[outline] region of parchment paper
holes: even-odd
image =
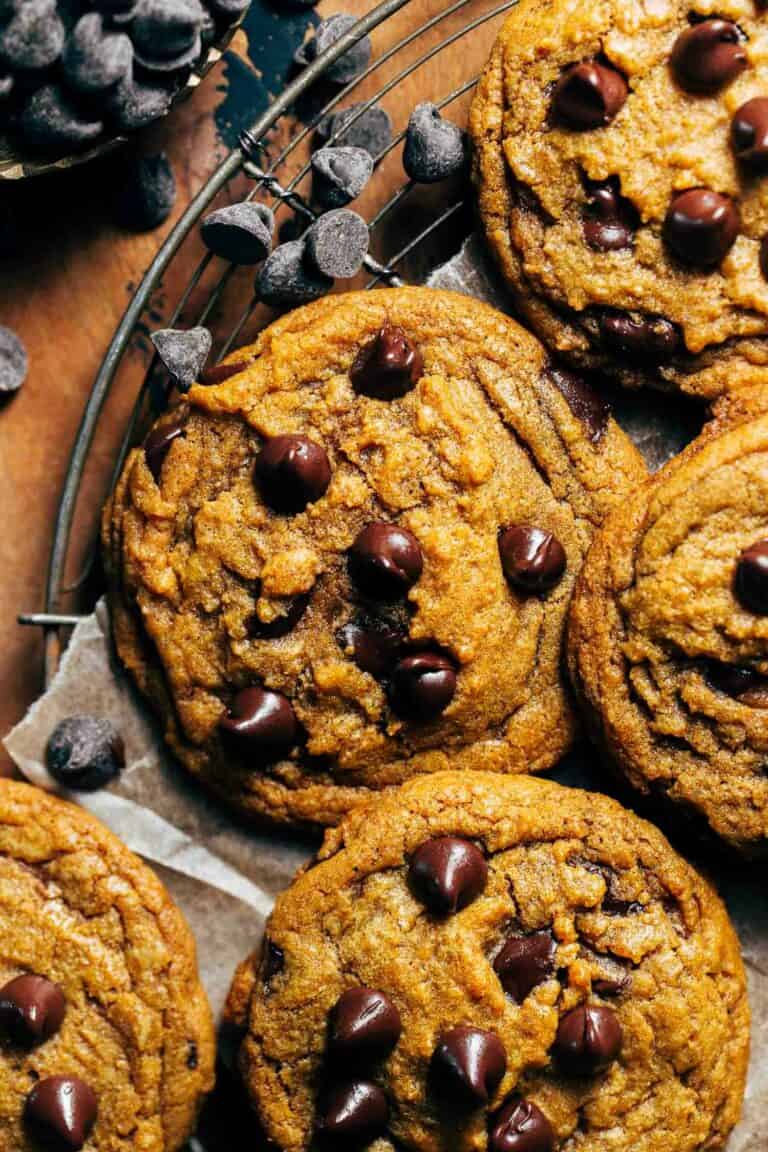
[[[56,786],[44,767],[44,750],[50,732],[59,720],[80,711],[109,717],[122,732],[126,746],[126,768],[117,782],[99,793],[70,796],[86,806],[153,865],[184,912],[197,939],[202,978],[218,1015],[236,964],[257,945],[274,898],[314,849],[313,844],[254,834],[204,795],[165,753],[151,719],[113,663],[105,604],[78,625],[52,686],[4,741],[8,751],[26,778],[48,789]],[[739,932],[748,969],[753,1020],[753,1051],[744,1119],[728,1144],[729,1152],[768,1152],[768,895],[764,871],[732,869],[715,877],[726,899]],[[612,398],[616,416],[641,449],[654,470],[699,431],[702,411],[679,400],[621,393]],[[430,285],[462,291],[509,310],[508,302],[477,238],[471,237],[457,256],[431,276]],[[581,747],[551,775],[563,783],[600,790],[602,783],[589,748]],[[243,1130],[243,1150],[253,1145]]]

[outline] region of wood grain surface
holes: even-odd
[[[291,75],[291,55],[318,17],[338,9],[338,4],[321,3],[316,10],[270,6],[267,0],[256,0],[224,60],[187,102],[129,146],[150,153],[168,151],[179,190],[173,218],[155,232],[137,235],[120,230],[113,222],[115,195],[120,186],[123,153],[69,172],[0,188],[0,323],[14,328],[23,338],[30,356],[30,373],[22,392],[0,409],[0,737],[20,718],[42,688],[42,638],[37,630],[18,626],[17,613],[42,608],[52,528],[65,470],[85,400],[110,339],[138,281],[176,217],[235,144],[239,130],[252,122]],[[95,441],[78,510],[69,576],[75,583],[93,552],[98,512],[109,481],[116,444],[148,356],[147,331],[162,325],[202,250],[195,237],[172,264],[137,333]],[[384,101],[399,131],[418,100],[442,98],[477,73],[486,57],[501,18],[496,17],[393,86]],[[380,67],[346,103],[369,96],[411,62],[493,6],[484,0],[470,0],[453,16],[441,0],[413,0],[372,35],[376,57],[425,21],[442,16],[438,25]],[[416,189],[376,234],[375,253],[385,259],[446,206],[451,189]],[[403,181],[399,147],[380,168],[359,209],[370,216]],[[235,278],[211,323],[223,326],[227,312],[241,310],[249,295],[249,272]],[[446,251],[455,250],[470,224],[464,215],[455,217],[439,239]],[[409,265],[409,278],[420,278],[436,254],[433,246]],[[88,607],[94,591],[92,580],[69,599],[74,606]],[[361,15],[372,8],[371,0],[345,0],[344,10]],[[469,94],[451,104],[447,114],[463,123]],[[277,146],[296,130],[296,118],[285,124],[273,144]],[[9,766],[0,750],[0,768]]]

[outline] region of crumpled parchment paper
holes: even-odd
[[[105,822],[130,847],[153,865],[188,919],[197,940],[202,977],[216,1014],[220,1011],[235,965],[257,945],[276,894],[288,885],[294,872],[315,848],[309,843],[253,833],[201,792],[165,752],[153,724],[131,687],[113,664],[106,607],[102,604],[77,626],[53,683],[4,742],[7,750],[27,779],[45,788],[56,787],[44,767],[45,744],[55,724],[68,715],[85,712],[109,717],[119,728],[126,743],[126,767],[119,780],[101,792],[71,796]],[[737,925],[748,969],[753,1020],[753,1050],[744,1119],[728,1144],[729,1152],[768,1152],[768,884],[763,870],[746,867],[715,876]],[[650,467],[655,470],[697,433],[702,411],[675,398],[622,393],[613,397],[615,415],[643,452]],[[477,237],[470,237],[458,255],[431,276],[429,285],[465,292],[509,311],[509,304]],[[553,775],[563,783],[596,789],[602,787],[589,747],[578,748]],[[243,1148],[251,1146],[244,1131]]]

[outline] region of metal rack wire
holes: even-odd
[[[342,127],[345,132],[367,111],[432,62],[449,47],[484,30],[483,46],[489,48],[497,24],[519,0],[490,1],[490,8],[480,0],[454,0],[377,54],[368,67],[354,80],[332,94],[282,147],[274,148],[272,138],[281,131],[298,101],[319,87],[329,66],[358,40],[383,25],[409,4],[409,0],[383,0],[287,86],[255,124],[241,134],[239,146],[232,152],[194,198],[154,257],[119,323],[87,400],[70,458],[57,513],[48,570],[44,611],[20,616],[20,622],[45,629],[45,682],[49,683],[58,665],[65,631],[81,617],[66,610],[66,598],[80,582],[65,583],[74,521],[86,466],[102,411],[144,314],[170,266],[210,205],[242,177],[249,181],[246,199],[262,195],[270,200],[279,220],[288,209],[300,222],[310,223],[316,217],[309,198],[301,189],[311,170],[305,152],[318,122],[330,113],[345,107],[370,78],[392,71],[371,95],[366,96]],[[202,324],[214,329],[217,360],[224,357],[258,321],[260,302],[250,291],[221,336],[215,324],[228,290],[236,291],[241,270],[208,254],[201,256],[164,323]],[[450,224],[454,251],[459,244],[453,226],[466,206],[466,188],[461,187],[446,206],[439,204],[394,253],[366,257],[367,286],[404,284],[404,269]],[[157,359],[150,360],[116,454],[115,477],[150,407],[157,411]],[[386,246],[385,232],[398,211],[406,211],[416,185],[406,180],[370,213],[371,251]],[[443,97],[424,90],[419,95],[445,109],[473,89],[479,77],[470,75]],[[404,126],[375,160],[376,172],[404,141]],[[326,142],[332,145],[341,133],[336,131]],[[454,17],[462,18],[458,27],[450,27]]]

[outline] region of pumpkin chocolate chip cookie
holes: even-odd
[[[768,392],[757,388],[737,392],[719,405],[717,418],[692,444],[608,520],[593,542],[574,594],[569,625],[569,654],[573,680],[595,738],[633,786],[661,805],[678,804],[735,847],[749,853],[764,854],[768,843],[768,452]]]
[[[548,768],[571,743],[575,723],[561,665],[564,620],[573,583],[593,533],[615,502],[625,500],[646,475],[640,457],[599,400],[578,378],[551,365],[539,343],[512,321],[467,297],[422,289],[399,289],[327,298],[278,321],[218,372],[218,384],[195,387],[130,455],[103,522],[114,630],[120,658],[162,717],[167,741],[189,770],[231,803],[252,815],[298,824],[331,824],[371,791],[447,765],[518,772]]]
[[[650,384],[711,399],[745,382],[768,382],[768,84],[768,12],[755,0],[608,0],[520,0],[503,29],[478,88],[471,115],[480,210],[485,230],[522,312],[546,343],[582,368],[612,373],[626,385]]]
[[[749,1048],[749,1012],[738,940],[716,893],[671,847],[658,831],[608,798],[525,777],[447,772],[413,780],[353,813],[328,836],[318,857],[275,904],[261,956],[243,964],[235,977],[228,1008],[229,1020],[244,1029],[238,1063],[256,1111],[274,1147],[284,1152],[367,1147],[376,1152],[554,1152],[558,1149],[697,1152],[721,1148],[740,1114]]]
[[[214,1037],[209,1008],[197,975],[194,945],[185,922],[152,872],[93,817],[76,807],[27,785],[0,779],[0,1151],[9,1152],[177,1152],[194,1129],[198,1108],[213,1082]]]

